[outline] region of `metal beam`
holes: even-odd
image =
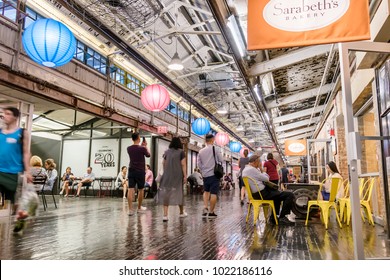
[[[283,138],[290,138],[290,137],[302,134],[313,131],[315,128],[315,126],[309,126],[311,127],[307,127],[300,129],[296,130],[286,133],[279,134],[278,137]]]
[[[273,118],[273,123],[279,123],[292,120],[295,119],[311,115],[313,111],[312,107],[311,109],[307,109],[299,111],[298,112],[285,115],[279,117]],[[322,106],[318,106],[318,107],[314,109],[314,113],[318,113],[322,111],[323,110],[325,106],[323,104]]]
[[[327,93],[333,88],[334,84],[333,83],[331,84],[327,84],[320,88],[321,87],[318,87],[308,90],[293,94],[290,95],[286,97],[278,99],[278,101],[274,100],[270,102],[267,103],[267,108],[270,109],[286,105],[308,99],[312,97],[315,97],[317,94],[322,95]]]
[[[280,135],[279,139],[283,140],[287,138],[290,139],[295,139],[293,140],[300,139],[305,139],[311,136],[311,133],[306,133],[302,134],[296,135],[289,137],[285,137],[281,135]]]
[[[321,45],[317,46],[300,48],[297,50],[270,60],[268,61],[255,64],[249,69],[249,76],[256,76],[263,75],[270,72],[284,68],[287,66],[295,64],[299,62],[316,56],[323,55],[330,51],[331,45],[327,44],[328,45]]]
[[[358,152],[361,148],[361,143],[358,137],[358,133],[355,129],[353,113],[353,107],[352,94],[349,58],[349,52],[348,45],[346,44],[339,43],[340,66],[342,86],[342,100],[345,130],[345,137],[346,143],[349,172],[351,180],[350,195],[352,218],[352,231],[354,247],[354,253],[355,259],[365,259],[363,237],[362,222],[360,216],[360,203],[358,173],[358,161],[361,157]]]
[[[285,125],[277,126],[275,128],[275,132],[281,132],[289,130],[308,125],[310,121],[310,119],[308,119],[306,120],[300,121]],[[320,117],[316,117],[312,119],[312,122],[316,123],[318,121],[322,118]]]

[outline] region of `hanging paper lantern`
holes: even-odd
[[[30,58],[39,64],[49,67],[56,67],[61,66],[69,62],[73,57],[76,50],[76,39],[70,30],[62,23],[51,19],[40,19],[27,27],[23,34],[22,40],[24,49]]]
[[[165,109],[168,105],[170,101],[170,97],[168,92],[165,87],[162,86],[157,84],[153,84],[148,86],[141,92],[141,101],[143,105],[147,110],[154,111],[161,111]]]
[[[249,153],[249,149],[246,147],[242,147],[240,151],[240,155],[241,157],[245,157],[244,152],[244,150],[248,150],[248,154]]]
[[[210,129],[210,123],[207,119],[203,118],[197,118],[192,124],[192,128],[193,132],[197,134],[198,135],[204,135],[208,133],[209,133]]]
[[[215,137],[215,141],[218,145],[223,146],[224,146],[229,143],[229,138],[228,134],[222,132],[218,132]]]
[[[230,150],[233,152],[239,152],[241,148],[241,144],[238,142],[230,142]]]

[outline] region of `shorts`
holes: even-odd
[[[137,186],[138,189],[143,189],[145,184],[145,171],[129,170],[128,175],[128,188],[134,188]]]
[[[13,205],[15,202],[15,196],[18,184],[18,180],[19,178],[18,174],[5,173],[1,172],[0,173],[0,191],[3,195],[5,198],[5,200],[10,200]]]
[[[90,187],[92,183],[90,182],[84,182],[83,181],[82,186],[89,187]]]
[[[213,194],[217,195],[219,190],[220,179],[213,175],[214,176],[207,177],[203,179],[204,185],[204,190],[205,192],[209,192],[212,194]]]

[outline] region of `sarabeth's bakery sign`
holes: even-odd
[[[268,24],[276,28],[287,31],[293,31],[297,32],[301,31],[314,30],[327,26],[342,17],[347,11],[350,4],[350,0],[292,0],[288,1],[272,0],[265,7],[263,11],[263,16]]]
[[[370,39],[368,4],[368,0],[248,0],[248,49],[251,50],[275,48],[300,46]]]

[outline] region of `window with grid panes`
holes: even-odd
[[[178,106],[178,116],[180,119],[184,119],[184,109],[180,106]]]
[[[5,2],[5,1],[0,0],[0,15],[5,17],[11,20],[12,21],[16,22],[16,9],[17,5],[16,0],[9,0]]]
[[[75,58],[85,64],[85,46],[82,42],[78,41],[77,40],[77,45],[76,52],[74,56]]]
[[[171,101],[170,102],[169,106],[168,111],[174,114],[177,114],[177,104],[175,102]]]
[[[142,90],[145,88],[145,84],[133,76],[131,74],[127,73],[127,77],[126,84],[127,88],[128,88],[139,94],[141,94]]]
[[[184,111],[184,115],[183,119],[186,121],[190,120],[189,119],[189,111],[185,110]]]
[[[119,83],[123,85],[125,85],[125,71],[123,69],[119,68],[117,68],[115,78],[118,84]]]
[[[27,15],[24,20],[24,29],[25,29],[31,24],[39,19],[43,19],[44,17],[40,15],[31,9],[27,7],[26,10]]]

